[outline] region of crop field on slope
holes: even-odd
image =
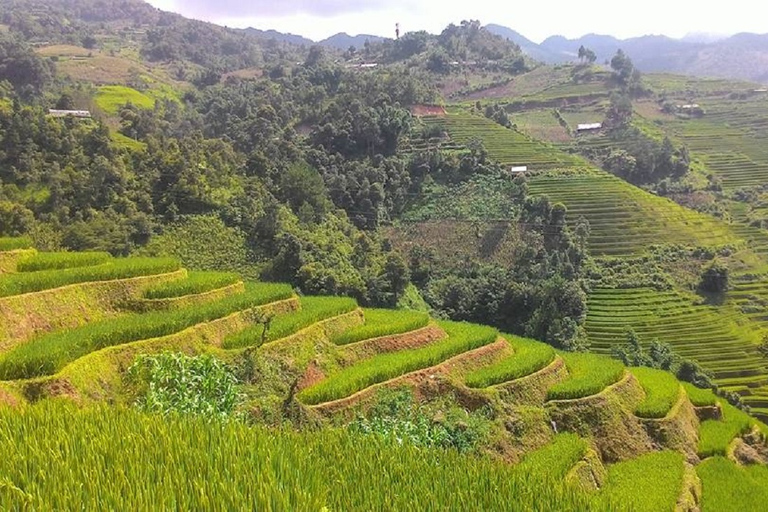
[[[739,512],[764,509],[765,505],[768,501],[768,470],[763,466],[755,466],[741,467],[725,457],[717,456],[704,461],[696,469],[697,473],[701,479],[703,488],[702,505],[702,512]]]
[[[695,360],[714,373],[717,382],[723,386],[756,385],[768,381],[768,368],[765,360],[756,349],[757,338],[753,330],[743,324],[750,322],[741,314],[730,308],[694,304],[690,299],[675,291],[660,291],[642,288],[629,289],[593,289],[589,297],[589,311],[585,326],[593,349],[608,354],[613,346],[625,343],[625,331],[631,326],[646,344],[655,339],[670,344],[678,355]]]
[[[400,334],[416,330],[426,326],[429,322],[429,316],[426,312],[404,310],[395,314],[390,310],[369,308],[364,310],[365,324],[337,334],[331,337],[331,341],[338,345],[346,345],[379,337]]]
[[[597,449],[588,440],[571,433],[558,434],[523,455],[518,466],[482,457],[463,457],[458,451],[421,448],[380,433],[365,435],[329,428],[302,433],[253,427],[235,420],[221,422],[181,416],[148,415],[119,407],[70,407],[60,400],[45,400],[16,409],[3,407],[8,396],[3,387],[31,383],[0,382],[0,431],[13,433],[0,439],[0,484],[0,509],[65,509],[108,501],[114,508],[141,509],[161,503],[193,509],[224,503],[237,510],[243,503],[258,504],[266,510],[339,508],[417,510],[534,510],[541,506],[548,510],[673,510],[683,479],[683,455],[678,452],[658,451],[608,466],[602,489],[593,493],[568,485],[574,468]],[[176,311],[127,315],[41,336],[0,356],[0,371],[30,356],[33,375],[50,360],[58,366],[91,350],[159,335],[293,295],[289,285],[247,282],[243,293]],[[458,322],[437,322],[449,335],[423,346],[378,354],[334,371],[297,395],[306,404],[342,397],[414,370],[432,366],[497,339],[496,329]],[[382,335],[412,331],[429,323],[426,313],[366,310],[366,324],[342,332],[318,330],[326,341],[310,338],[280,347],[284,356],[321,360],[344,345]],[[467,375],[465,382],[480,389],[536,372],[554,360],[555,350],[542,343],[509,335],[509,349]],[[563,353],[570,376],[549,389],[549,399],[579,398],[598,393],[625,376],[626,369],[619,361],[594,354]],[[271,322],[266,341],[277,340],[329,317],[358,308],[354,299],[339,297],[301,297],[302,310],[277,314]],[[701,429],[701,454],[721,454],[734,438],[758,423],[726,404],[723,421],[706,421]],[[662,417],[680,392],[679,382],[664,372],[633,368],[649,397],[636,411],[642,416]],[[148,296],[173,297],[229,283],[235,276],[224,273],[192,273],[190,278],[151,287]],[[34,260],[47,267],[95,258],[96,268],[101,258],[87,253],[82,256],[53,254]],[[257,325],[247,343],[235,343],[269,359],[269,347],[256,348],[264,326]],[[687,387],[695,403],[710,403],[712,393]],[[276,384],[265,380],[242,389],[249,391]],[[413,498],[429,492],[429,502]],[[645,307],[626,302],[629,311]],[[151,478],[159,469],[166,477]],[[150,482],[137,488],[135,481]],[[279,366],[292,364],[282,359]]]
[[[731,189],[747,186],[762,185],[768,178],[768,135],[765,130],[768,126],[768,97],[758,96],[741,100],[726,98],[703,99],[699,103],[705,112],[703,117],[695,119],[666,121],[664,127],[687,145],[693,158],[698,157],[705,163],[706,167],[722,178],[724,188]]]
[[[118,114],[121,107],[128,103],[143,109],[151,109],[154,105],[154,100],[148,96],[132,88],[123,86],[103,86],[98,89],[95,100],[100,109],[109,114],[114,115]]]
[[[684,473],[683,457],[680,452],[663,451],[644,455],[635,459],[624,461],[613,465],[609,468],[607,484],[600,490],[606,500],[612,499],[614,503],[621,503],[631,510],[639,512],[653,512],[672,511],[677,510],[675,506],[682,488]]]
[[[569,131],[559,123],[552,110],[553,109],[543,109],[539,110],[533,110],[509,114],[510,121],[516,126],[518,130],[536,139],[549,141],[555,143],[566,143],[571,141],[571,135]]]
[[[738,239],[727,225],[709,216],[686,209],[668,199],[655,196],[602,171],[595,170],[590,172],[546,173],[529,177],[529,189],[532,194],[548,196],[551,200],[565,204],[570,222],[574,222],[583,215],[590,223],[589,247],[593,255],[627,255],[642,252],[649,245],[667,242],[688,244],[700,246],[712,246],[735,243]]]
[[[239,422],[213,422],[203,419],[149,415],[129,410],[102,408],[80,410],[56,402],[39,404],[22,412],[0,407],[0,431],[9,433],[0,438],[0,510],[100,510],[107,504],[114,510],[202,510],[211,509],[240,510],[245,507],[260,510],[485,510],[489,511],[582,510],[589,508],[590,497],[567,486],[559,474],[551,472],[550,457],[534,457],[520,469],[488,458],[465,457],[455,450],[425,449],[384,437],[355,435],[342,430],[328,429],[305,433],[254,428]]]
[[[725,456],[727,452],[728,447],[734,438],[749,431],[754,423],[754,421],[749,415],[727,403],[721,403],[723,415],[722,420],[707,420],[701,423],[698,453],[703,458],[718,455]]]
[[[427,124],[435,124],[445,126],[453,140],[463,145],[467,144],[474,138],[481,139],[490,157],[503,165],[516,166],[527,166],[529,170],[538,170],[583,164],[579,159],[558,150],[552,146],[532,139],[517,131],[506,128],[483,116],[470,114],[461,110],[453,109],[444,117],[426,117],[422,120]]]
[[[55,268],[46,270],[5,275],[0,277],[0,297],[4,297],[39,291],[79,283],[120,279],[142,276],[147,276],[179,270],[181,266],[177,259],[170,258],[118,258],[108,259],[100,265],[59,269]]]
[[[649,368],[641,367],[630,369],[631,373],[638,379],[646,394],[646,399],[637,406],[635,413],[637,416],[645,418],[662,418],[666,416],[678,400],[681,388],[679,381],[670,373],[665,371]]]
[[[495,363],[479,368],[468,374],[465,379],[467,386],[475,388],[484,388],[520,378],[533,373],[543,368],[555,359],[555,351],[551,346],[538,342],[506,334],[502,334],[513,350],[513,354]]]
[[[75,329],[54,332],[41,336],[0,355],[0,380],[14,380],[54,374],[76,359],[103,348],[173,334],[195,325],[223,317],[236,312],[290,297],[293,292],[288,285],[263,283],[259,284],[248,283],[245,293],[227,297],[202,305],[195,305],[170,312],[164,311],[122,316],[88,324]]]
[[[496,340],[498,333],[494,328],[457,322],[442,321],[438,324],[444,329],[448,337],[419,348],[381,354],[357,363],[338,372],[299,393],[299,399],[310,406],[347,397],[364,389],[411,372],[439,364],[450,358],[491,343]]]
[[[280,315],[271,320],[268,328],[262,323],[256,324],[226,338],[221,346],[226,349],[232,349],[252,347],[278,340],[324,320],[352,311],[357,308],[356,300],[346,297],[324,297],[306,296],[301,298],[301,309],[289,315]]]
[[[625,366],[615,359],[607,359],[595,354],[587,353],[563,353],[562,356],[565,361],[569,374],[568,378],[550,388],[547,394],[548,400],[561,400],[581,398],[599,393],[609,386],[619,381],[625,373]]]

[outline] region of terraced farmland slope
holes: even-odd
[[[152,453],[152,463],[195,459],[194,467],[214,468],[219,455],[190,448],[193,439],[208,439],[207,423],[190,422],[191,437],[185,436],[180,417],[170,422],[128,411],[90,410],[91,405],[107,402],[129,405],[142,396],[129,369],[139,355],[168,352],[212,355],[234,369],[243,402],[239,406],[257,421],[313,423],[364,425],[363,432],[383,428],[429,429],[477,444],[480,450],[522,462],[513,468],[483,461],[483,480],[500,471],[512,486],[506,499],[485,501],[488,510],[527,509],[517,475],[536,473],[542,487],[525,487],[532,496],[543,492],[560,509],[615,509],[618,504],[642,510],[672,510],[681,501],[695,508],[699,499],[695,474],[683,461],[697,466],[705,455],[744,445],[761,457],[768,427],[724,404],[709,391],[680,387],[671,375],[627,370],[620,362],[597,355],[558,353],[542,343],[499,333],[490,327],[432,320],[424,313],[360,309],[351,298],[295,297],[288,285],[241,282],[230,274],[168,272],[168,261],[154,269],[143,262],[145,280],[126,290],[119,301],[92,302],[86,294],[75,295],[70,290],[102,285],[106,293],[136,276],[104,282],[59,282],[42,280],[36,291],[0,297],[0,311],[33,315],[41,302],[57,312],[59,299],[103,314],[66,325],[41,326],[32,336],[8,328],[9,315],[0,319],[6,333],[0,355],[0,422],[14,432],[24,432],[23,457],[2,458],[0,478],[21,493],[0,493],[0,505],[11,509],[31,500],[43,509],[92,500],[99,486],[117,502],[141,508],[142,497],[110,480],[89,478],[77,487],[74,466],[56,478],[43,478],[41,453],[55,453],[70,441],[99,474],[106,449],[110,460],[122,460],[132,452],[137,461],[146,459],[118,443],[101,444],[103,440],[135,436],[146,441],[140,453]],[[352,489],[331,496],[313,463],[282,460],[259,442],[265,436],[279,443],[287,435],[258,429],[256,439],[245,425],[218,430],[215,438],[240,440],[215,444],[234,447],[258,446],[259,457],[305,468],[301,472],[279,471],[269,481],[307,492],[282,497],[292,504],[321,504],[352,500],[366,510],[379,507],[379,493],[359,495]],[[7,283],[34,281],[47,265],[60,268],[92,261],[94,267],[80,267],[83,276],[104,264],[97,255],[47,255],[28,250],[7,261],[0,289],[14,289]],[[402,416],[365,420],[377,410],[393,411],[392,394],[405,393],[418,403],[419,423]],[[437,457],[436,452],[402,452],[398,462],[369,454],[382,462],[368,471],[374,485],[384,485],[379,478],[381,467],[415,466],[406,458]],[[105,430],[116,434],[78,444],[78,432]],[[86,408],[82,413],[47,402],[50,397],[66,398]],[[643,496],[630,496],[628,483],[646,474]],[[216,496],[223,484],[212,476],[199,484]],[[185,463],[161,466],[175,479],[181,477]],[[451,435],[449,416],[458,409],[462,426]],[[198,498],[178,495],[175,502],[199,506]],[[347,441],[323,437],[323,450]],[[186,488],[182,485],[165,489],[171,498]],[[228,498],[236,508],[238,500],[253,499],[236,493]],[[312,443],[311,438],[292,437],[287,443]],[[239,449],[228,460],[251,456]],[[271,496],[274,489],[267,485],[259,496]],[[176,440],[170,444],[153,442],[158,437]],[[87,494],[64,492],[74,486]],[[445,467],[462,467],[458,458]],[[457,499],[445,495],[440,505]],[[280,483],[289,474],[299,479]],[[390,437],[373,436],[377,444]],[[137,462],[137,476],[146,462]],[[120,263],[130,269],[131,258]]]
[[[662,291],[640,288],[626,289],[593,289],[589,298],[589,310],[586,326],[593,348],[601,353],[607,353],[622,340],[627,329],[632,328],[647,343],[654,339],[670,344],[676,353],[699,362],[714,374],[717,383],[726,389],[742,393],[746,403],[755,408],[754,412],[764,418],[767,412],[761,400],[756,400],[753,395],[761,395],[768,391],[768,364],[757,348],[760,339],[758,325],[753,325],[748,315],[743,314],[735,308],[723,306],[696,305],[692,299],[675,291]]]
[[[655,196],[605,172],[592,168],[584,161],[543,143],[536,143],[515,131],[504,128],[489,119],[452,110],[445,117],[424,119],[429,123],[442,123],[456,141],[466,145],[472,138],[479,138],[488,150],[489,156],[503,164],[516,165],[529,165],[530,170],[560,168],[569,169],[532,174],[529,179],[530,193],[548,195],[553,201],[562,202],[568,208],[570,221],[574,222],[583,215],[590,223],[589,248],[594,255],[629,255],[643,252],[649,244],[672,243],[684,243],[701,246],[714,246],[738,243],[739,239],[729,226],[709,216],[686,209],[667,199]]]
[[[532,176],[529,182],[530,193],[545,195],[566,205],[572,222],[583,216],[590,222],[589,248],[594,255],[628,255],[643,252],[650,244],[679,243],[701,246],[714,246],[737,243],[738,239],[729,227],[709,216],[685,209],[668,199],[655,196],[609,174],[598,170]]]
[[[768,125],[768,94],[754,91],[758,85],[728,81],[709,81],[701,79],[692,79],[682,84],[674,77],[663,75],[658,77],[652,76],[648,78],[653,87],[665,93],[675,103],[695,103],[704,111],[703,116],[686,119],[681,119],[663,114],[657,107],[649,105],[641,110],[643,116],[660,124],[663,129],[685,143],[689,149],[692,157],[701,160],[710,171],[721,177],[725,188],[730,189],[764,184],[768,176],[768,135],[765,130]]]
[[[589,301],[589,314],[586,327],[594,349],[608,354],[612,347],[622,343],[626,328],[633,327],[646,342],[656,339],[671,344],[680,355],[694,359],[714,373],[717,383],[726,389],[738,392],[760,417],[768,417],[768,364],[756,348],[768,326],[768,319],[759,305],[768,304],[768,297],[762,294],[768,287],[763,265],[752,256],[752,264],[761,268],[755,277],[751,269],[742,269],[725,306],[694,305],[695,298],[674,291],[662,292],[641,288],[626,290],[592,290]],[[576,164],[565,165],[561,168],[529,173],[528,183],[531,194],[542,194],[566,205],[572,224],[582,215],[590,222],[589,248],[593,257],[642,255],[649,246],[668,243],[702,247],[734,246],[747,247],[760,258],[768,254],[768,236],[763,230],[750,226],[736,213],[731,224],[683,207],[667,199],[651,194],[578,160]],[[725,137],[723,145],[738,140],[748,145],[761,137],[760,97],[729,103],[733,110],[723,109],[724,88],[730,90],[722,81],[715,81],[699,92],[712,108],[713,118],[685,120],[663,115],[646,117],[644,122],[659,121],[652,129],[693,130],[710,122],[714,134],[732,130],[732,134]],[[458,109],[448,109],[448,115],[440,121],[457,142],[477,137],[485,143],[491,157],[506,163],[509,149],[496,144],[487,125],[492,122],[486,119],[468,121],[472,116]],[[561,114],[569,126],[602,117],[602,105],[585,104],[562,109]],[[534,105],[532,110],[518,110],[512,115],[527,120],[549,115],[544,131],[553,131],[554,114]],[[543,153],[550,163],[575,158],[545,144]],[[706,156],[696,151],[718,147],[719,142],[711,138],[690,146],[694,155]],[[592,144],[606,144],[608,139],[597,136],[590,139]],[[752,184],[761,179],[754,169],[748,172]],[[496,125],[492,133],[514,132]],[[639,111],[658,111],[658,106],[649,106]],[[569,158],[554,156],[559,152]]]
[[[460,109],[451,109],[445,117],[431,116],[423,117],[421,121],[428,125],[438,125],[445,126],[453,140],[459,144],[466,145],[473,139],[480,139],[491,157],[504,165],[515,166],[525,166],[530,170],[540,170],[580,164],[581,160],[558,150],[552,146],[532,139],[517,131],[505,128],[482,116],[469,114]]]

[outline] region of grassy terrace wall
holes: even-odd
[[[288,314],[297,310],[299,306],[298,300],[292,298],[266,305],[235,312],[222,318],[200,323],[173,334],[166,336],[141,340],[126,344],[109,347],[90,353],[66,366],[61,372],[55,375],[25,382],[23,386],[26,396],[31,399],[61,394],[87,400],[103,400],[108,399],[120,402],[128,399],[124,386],[123,374],[139,354],[149,354],[170,351],[181,352],[191,355],[212,352],[226,359],[233,354],[219,350],[223,340],[251,326],[255,315],[258,311],[282,314]]]
[[[145,289],[158,283],[180,279],[186,275],[186,269],[164,274],[107,281],[82,283],[21,295],[0,298],[0,350],[6,350],[36,335],[58,329],[76,327],[117,314],[122,308],[141,297]]]

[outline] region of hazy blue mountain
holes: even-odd
[[[538,61],[549,63],[554,63],[563,62],[560,55],[545,48],[532,41],[516,31],[504,26],[494,24],[484,25],[488,31],[494,34],[509,40],[517,44],[525,54]]]
[[[289,33],[282,33],[275,30],[262,30],[254,28],[245,28],[243,31],[249,34],[266,39],[271,39],[292,44],[310,46],[315,42],[302,36]]]
[[[351,36],[346,33],[338,33],[328,38],[318,42],[320,45],[339,49],[346,50],[351,46],[358,48],[362,48],[366,41],[377,42],[387,39],[380,36],[362,34]]]
[[[609,35],[589,34],[573,40],[559,35],[551,36],[538,45],[511,29],[497,25],[488,25],[490,31],[516,42],[529,56],[546,63],[563,63],[577,60],[578,50],[582,45],[595,52],[599,62],[608,62],[619,48],[629,55],[639,70],[647,72],[670,72],[703,76],[738,78],[768,83],[768,34],[763,35],[744,33],[728,37],[702,34],[692,34],[680,40],[660,35],[650,35],[621,40]]]

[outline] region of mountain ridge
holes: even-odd
[[[550,64],[560,64],[576,60],[579,47],[583,45],[596,53],[598,62],[608,62],[620,48],[631,58],[638,69],[645,72],[671,72],[691,75],[753,80],[764,82],[768,81],[768,34],[740,33],[723,38],[711,37],[708,43],[704,37],[686,37],[678,39],[663,35],[650,35],[621,39],[610,35],[589,33],[578,38],[567,38],[561,35],[552,35],[538,45],[510,28],[490,23],[487,27],[491,32],[517,42],[528,56]]]

